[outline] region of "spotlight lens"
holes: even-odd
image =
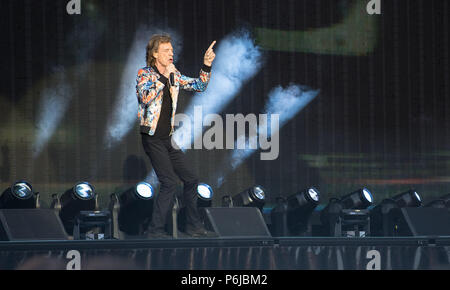
[[[308,191],[309,196],[315,201],[318,202],[319,200],[319,193],[315,190],[312,188],[311,187]]]
[[[26,183],[22,182],[19,182],[13,185],[12,191],[15,196],[21,199],[25,199],[31,196],[32,194],[32,190],[30,186]]]
[[[414,192],[414,194],[418,201],[421,202],[421,199],[418,193],[416,192]]]
[[[369,190],[365,188],[363,190],[363,194],[367,201],[369,201],[371,204],[373,199],[371,194]]]
[[[153,191],[153,187],[149,184],[145,182],[141,182],[137,184],[136,189],[137,194],[141,196],[143,198],[148,199],[152,198],[154,194]]]
[[[256,186],[255,188],[254,186],[253,192],[255,197],[261,200],[264,200],[265,198],[265,194],[263,190],[258,186]]]
[[[75,186],[75,191],[76,195],[82,199],[91,199],[93,196],[93,190],[91,186],[89,184],[85,183],[80,183]]]
[[[197,192],[201,198],[208,200],[212,199],[213,196],[213,192],[210,186],[206,184],[198,184],[197,188]]]

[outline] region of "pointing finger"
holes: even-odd
[[[215,44],[216,42],[217,41],[213,41],[211,45],[209,46],[208,50],[211,50]]]

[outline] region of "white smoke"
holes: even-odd
[[[159,182],[159,181],[155,172],[153,168],[144,180],[149,183],[153,186],[155,187],[158,186]]]
[[[60,68],[56,70],[57,78],[57,84],[53,87],[45,89],[42,93],[38,116],[38,121],[35,132],[35,141],[33,144],[33,158],[36,158],[41,152],[53,134],[60,123],[67,109],[72,97],[72,87],[67,83],[64,69]]]
[[[269,99],[265,106],[265,113],[269,115],[276,114],[280,115],[280,127],[281,127],[292,118],[308,104],[319,94],[319,90],[312,90],[304,86],[296,85],[291,85],[285,89],[280,86],[273,89],[269,94]],[[270,132],[268,134],[270,137]]]
[[[258,130],[259,140],[263,139],[271,138],[290,120],[297,114],[318,95],[319,91],[317,90],[312,90],[306,87],[297,85],[291,85],[285,89],[279,86],[271,90],[269,94],[269,98],[265,106],[264,113],[268,116],[275,115],[279,115],[279,126],[272,126],[269,119],[262,119],[258,125]],[[231,166],[223,166],[223,168],[228,168],[228,170],[224,169],[221,175],[217,179],[217,183],[219,187],[223,184],[225,177],[229,170],[233,171],[245,161],[245,160],[258,150],[254,149],[250,149],[248,145],[245,149],[234,149],[228,161]],[[245,144],[249,144],[256,141],[251,138],[257,138],[257,136],[253,136],[239,135],[236,141],[236,145],[239,142],[245,142]]]
[[[194,136],[201,136],[203,132],[196,132],[192,135],[191,128],[199,130],[199,128],[194,128],[193,123],[201,125],[203,120],[195,120],[194,108],[200,106],[204,115],[219,113],[235,96],[241,89],[245,83],[255,75],[261,69],[262,63],[262,55],[260,49],[254,43],[250,36],[249,32],[245,30],[241,30],[230,35],[219,41],[215,60],[212,67],[211,78],[210,82],[206,91],[201,93],[196,93],[193,97],[189,105],[183,113],[189,117],[194,122],[189,126],[181,126],[175,132],[173,137],[176,144],[183,149],[188,149],[193,142]]]
[[[35,140],[33,144],[33,158],[37,158],[46,145],[58,126],[62,120],[67,110],[73,95],[73,88],[67,81],[65,68],[56,66],[52,68],[56,76],[57,81],[55,86],[45,89],[41,96],[38,114],[38,120],[35,133]],[[104,20],[100,18],[95,18],[95,25],[92,21],[78,22],[71,33],[67,36],[64,45],[68,57],[73,57],[77,66],[74,70],[78,76],[84,76],[87,70],[88,66],[84,65],[96,47],[96,42],[91,39],[99,39],[106,27]]]

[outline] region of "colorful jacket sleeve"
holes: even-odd
[[[158,81],[155,76],[151,75],[146,69],[140,69],[137,76],[136,83],[136,89],[139,103],[148,104],[154,100],[160,91],[164,88],[164,84]]]
[[[201,70],[200,69],[200,74],[199,78],[192,78],[182,75],[179,76],[179,82],[182,89],[190,91],[202,92],[205,91],[209,82],[211,74],[211,67],[209,67],[205,65],[204,64]]]

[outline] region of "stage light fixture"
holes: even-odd
[[[393,229],[392,220],[390,216],[390,212],[394,209],[400,208],[399,207],[396,202],[392,199],[384,199],[381,203],[375,206],[370,212],[371,234],[373,236],[393,236]]]
[[[318,190],[312,187],[309,188],[289,197],[288,198],[288,204],[291,209],[301,208],[305,207],[305,206],[309,208],[313,207],[314,208],[318,205],[320,198],[320,194]]]
[[[76,216],[74,226],[73,232],[73,236],[74,240],[97,240],[112,239],[112,223],[111,212],[107,210],[104,211],[82,211]]]
[[[311,214],[316,207],[319,203],[320,198],[320,194],[318,190],[312,187],[311,187],[287,198],[287,223],[289,231],[291,235],[298,235],[306,231],[307,231],[308,221]]]
[[[233,206],[237,206],[237,207],[241,206],[248,207],[258,207],[261,211],[265,203],[266,195],[265,191],[262,186],[258,185],[257,185],[243,191],[232,198],[233,204]]]
[[[309,221],[310,215],[319,203],[320,198],[320,194],[318,190],[312,187],[311,187],[290,196],[286,199],[282,197],[277,198],[277,205],[270,211],[271,231],[273,236],[280,236],[299,235],[308,231]]]
[[[13,185],[5,190],[0,197],[0,208],[7,209],[37,208],[37,193],[34,193],[32,187],[30,183],[24,180],[19,180],[21,181],[16,181]]]
[[[167,227],[168,232],[172,232],[173,237],[176,238],[178,237],[178,229],[184,232],[186,228],[187,216],[187,210],[185,202],[181,193],[175,198],[174,208],[173,206],[172,211],[172,218]],[[198,211],[201,220],[205,220],[206,217],[204,208],[212,207],[212,201],[214,194],[212,188],[208,184],[202,183],[198,183],[196,188],[197,200],[197,206],[200,210]]]
[[[214,193],[211,187],[208,185],[204,183],[199,183],[197,187],[197,193],[198,199],[197,203],[198,207],[211,207]]]
[[[152,186],[148,183],[144,182],[141,182],[136,185],[136,189],[135,191],[138,196],[144,199],[152,199],[154,195],[154,190]]]
[[[152,186],[146,182],[139,182],[139,183],[120,194],[119,199],[119,208],[118,219],[119,229],[123,232],[129,235],[139,235],[143,234],[151,219],[153,211],[153,199],[155,195],[155,192]]]
[[[94,211],[96,208],[96,196],[95,191],[93,186],[87,182],[79,182],[74,186],[63,193],[60,198],[61,209],[59,214],[61,219],[68,234],[72,236],[73,228],[76,216],[82,211]]]
[[[324,233],[328,232],[332,236],[361,237],[370,235],[370,219],[368,207],[373,204],[373,197],[370,191],[365,187],[343,196],[342,199],[332,198],[327,206],[322,211],[320,217],[324,229]]]
[[[420,196],[416,191],[411,189],[405,192],[399,194],[391,198],[391,199],[395,201],[397,205],[401,208],[406,207],[418,207],[422,205],[422,201]]]
[[[323,228],[322,232],[326,235],[336,236],[336,232],[335,228],[339,221],[339,217],[343,209],[342,202],[337,198],[330,198],[329,202],[321,212],[320,214],[320,218]]]
[[[272,236],[276,237],[289,236],[290,234],[288,227],[288,223],[287,212],[288,214],[287,206],[288,208],[286,198],[280,196],[276,198],[276,205],[271,209],[270,214],[270,223],[268,222],[267,224]]]
[[[416,191],[411,189],[405,192],[398,194],[391,198],[385,199],[379,204],[372,209],[370,213],[371,223],[371,231],[373,236],[392,236],[396,233],[395,225],[397,216],[396,218],[393,213],[401,208],[412,207],[419,207],[423,204],[420,196]],[[437,201],[429,206],[438,207],[442,207],[443,205],[441,201]]]
[[[341,202],[343,207],[343,209],[365,209],[373,203],[373,198],[371,193],[367,188],[363,188],[346,195],[341,198]]]

